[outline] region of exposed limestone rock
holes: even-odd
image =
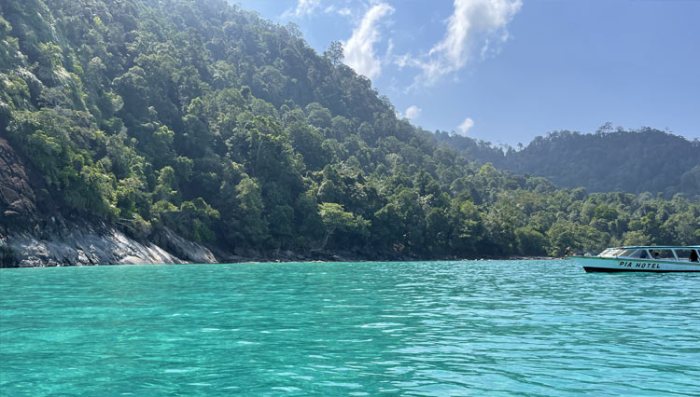
[[[184,263],[185,261],[169,253],[157,245],[150,243],[142,243],[129,238],[121,232],[111,229],[104,232],[88,229],[79,230],[75,229],[64,236],[58,236],[48,239],[40,239],[32,234],[26,233],[6,237],[5,243],[15,254],[14,265],[19,267],[52,266],[128,264],[167,263]]]
[[[209,249],[191,241],[186,240],[176,234],[171,230],[165,227],[161,232],[157,233],[154,239],[153,239],[155,243],[164,248],[178,257],[194,263],[212,263],[217,262],[217,258],[215,256]]]

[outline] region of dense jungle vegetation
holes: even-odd
[[[41,180],[36,183],[37,203],[45,214],[59,212],[67,219],[80,219],[115,225],[144,240],[159,228],[167,227],[186,238],[239,253],[318,250],[352,252],[361,257],[458,257],[562,254],[596,250],[609,245],[658,243],[675,244],[697,243],[700,239],[700,203],[681,194],[666,198],[656,194],[588,193],[581,188],[558,189],[546,178],[520,176],[503,171],[438,142],[435,135],[398,118],[390,102],[375,91],[370,82],[342,63],[342,48],[336,43],[321,55],[310,48],[294,25],[279,26],[221,0],[5,0],[0,5],[0,131]],[[542,163],[552,157],[534,152]]]
[[[447,133],[436,133],[438,140],[451,146],[465,155],[482,163],[490,162],[499,168],[506,169],[519,174],[528,174],[546,177],[558,186],[567,187],[584,187],[587,191],[598,192],[621,191],[634,193],[659,192],[669,199],[678,192],[692,198],[700,199],[700,140],[690,141],[680,136],[649,128],[631,131],[613,127],[609,124],[604,126],[594,134],[585,134],[569,131],[559,131],[551,133],[544,137],[538,137],[526,146],[515,149],[507,147],[503,149],[465,137],[451,136]]]

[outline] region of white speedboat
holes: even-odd
[[[700,246],[625,246],[614,248],[608,248],[596,256],[574,256],[570,258],[583,266],[585,272],[700,272]]]

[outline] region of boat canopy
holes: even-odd
[[[608,248],[599,254],[598,257],[609,258],[653,259],[656,260],[681,261],[698,262],[700,255],[700,246],[624,246],[622,247]]]
[[[688,246],[627,246],[615,247],[618,249],[700,249],[700,245],[692,245]]]

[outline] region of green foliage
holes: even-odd
[[[165,201],[161,201],[157,203],[158,209],[162,222],[183,237],[199,242],[212,242],[215,238],[212,228],[213,222],[218,219],[220,215],[218,211],[212,207],[202,198],[198,197],[192,201],[184,201],[179,208]]]
[[[487,143],[460,136],[450,136],[446,133],[438,133],[438,140],[460,151],[469,158],[482,162],[490,162],[500,167],[518,173],[544,176],[563,187],[575,187],[582,186],[592,192],[619,191],[638,193],[646,192],[661,193],[669,197],[676,193],[684,193],[691,197],[700,197],[700,144],[699,140],[689,141],[680,136],[649,128],[632,131],[612,128],[607,124],[595,134],[584,134],[568,131],[553,132],[544,137],[537,137],[528,145],[517,150],[510,148],[504,151]]]
[[[532,255],[543,256],[547,254],[545,247],[547,246],[547,239],[545,235],[538,231],[530,227],[520,227],[515,230],[517,241],[518,252]]]
[[[240,237],[248,246],[255,247],[265,241],[268,231],[268,225],[263,216],[265,207],[263,201],[261,189],[257,181],[246,176],[235,186],[235,196],[237,205],[236,214],[238,222],[236,229]]]
[[[143,239],[164,225],[183,237],[234,251],[347,250],[371,256],[454,257],[562,254],[589,252],[620,243],[696,243],[700,237],[700,203],[686,198],[698,194],[697,144],[653,131],[607,133],[591,137],[562,132],[534,141],[526,150],[505,152],[486,143],[425,132],[398,118],[392,105],[372,88],[371,82],[342,64],[342,45],[334,42],[321,57],[302,40],[297,27],[271,24],[222,0],[54,0],[9,0],[3,3],[0,29],[0,127],[35,174],[43,178],[37,190],[46,191],[43,207],[59,210],[64,216],[112,223]],[[624,185],[586,184],[594,190],[658,191],[684,194],[668,199],[647,194],[587,193],[582,189],[557,189],[546,178],[517,176],[501,171],[501,167],[547,176],[564,185],[578,186],[601,168],[626,177]],[[585,167],[580,160],[603,148],[616,148],[616,156],[601,155]],[[638,144],[639,133],[648,140]]]
[[[10,137],[24,155],[44,177],[45,183],[59,194],[60,199],[67,209],[85,215],[93,215],[99,218],[111,218],[116,214],[112,204],[114,200],[114,177],[104,167],[104,163],[95,164],[92,151],[104,151],[106,142],[103,133],[95,128],[90,122],[88,115],[76,111],[49,109],[45,108],[35,112],[17,112],[8,129]]]
[[[370,221],[366,220],[361,216],[357,216],[350,212],[344,211],[342,204],[323,202],[318,205],[320,216],[326,231],[322,247],[326,246],[331,235],[335,237],[334,246],[341,247],[344,240],[350,240],[355,244],[368,236],[368,230],[370,225]],[[342,236],[334,236],[335,233]]]

